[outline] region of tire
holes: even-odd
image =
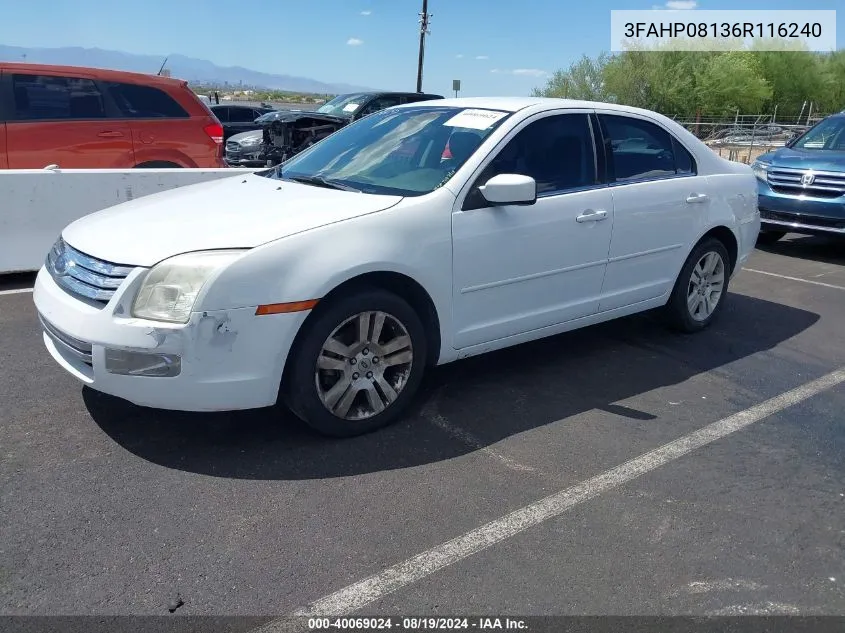
[[[726,248],[722,242],[714,238],[707,238],[698,244],[693,250],[686,261],[679,275],[669,300],[664,309],[664,314],[670,327],[685,333],[692,333],[700,331],[708,327],[718,315],[724,304],[727,295],[730,278],[730,258]],[[705,274],[705,280],[709,285],[702,287],[694,281],[700,277],[699,272],[713,262],[714,269],[708,278]],[[708,310],[704,297],[709,297],[711,302],[715,299],[715,305]],[[722,286],[714,288],[720,277]],[[694,309],[689,306],[694,301]]]
[[[786,231],[761,231],[758,235],[756,243],[760,245],[768,245],[773,244],[782,238],[786,235]]]
[[[427,341],[424,327],[420,318],[409,304],[397,295],[378,289],[363,289],[351,295],[338,297],[317,311],[292,350],[281,392],[289,408],[311,428],[321,434],[336,437],[350,437],[370,432],[395,422],[407,411],[420,384],[427,362]],[[367,335],[363,341],[358,333],[363,320],[367,322]],[[379,322],[381,334],[374,343],[371,336]],[[385,364],[388,359],[396,364]]]

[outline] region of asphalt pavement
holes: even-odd
[[[43,348],[26,275],[0,281],[0,613],[26,615],[168,614],[172,599],[182,598],[177,614],[274,616],[322,607],[349,614],[440,615],[480,613],[625,615],[666,614],[719,615],[758,614],[845,615],[845,249],[840,241],[794,236],[754,254],[732,286],[724,312],[710,330],[693,336],[671,333],[647,313],[438,368],[428,379],[412,416],[391,428],[347,441],[314,436],[292,417],[275,410],[212,414],[186,414],[140,408],[82,387],[55,364]]]

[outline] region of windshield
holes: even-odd
[[[845,150],[845,116],[839,116],[826,119],[817,124],[796,140],[791,147],[800,149],[811,150],[826,150],[841,151]]]
[[[493,131],[511,114],[496,110],[447,107],[420,106],[379,112],[346,126],[285,163],[266,175],[287,180],[316,180],[342,188],[350,188],[367,193],[408,196],[424,195],[443,185]]]
[[[347,116],[351,117],[360,107],[369,96],[365,94],[352,94],[350,95],[341,95],[331,100],[317,109],[317,112],[342,116]]]

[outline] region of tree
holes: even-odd
[[[603,73],[608,59],[608,54],[603,54],[593,60],[584,54],[578,61],[572,63],[567,70],[557,70],[543,89],[537,89],[533,90],[533,96],[555,97],[596,101],[606,101]]]
[[[743,112],[759,112],[764,104],[770,102],[772,95],[772,88],[763,76],[760,64],[754,53],[743,51],[731,51],[719,54],[711,59],[703,71],[697,83],[697,97],[703,111],[714,114],[727,114],[739,110]]]

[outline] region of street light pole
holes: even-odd
[[[418,62],[417,81],[416,91],[421,94],[422,90],[422,81],[424,57],[425,37],[429,32],[428,28],[431,15],[429,15],[427,10],[428,2],[427,0],[423,0],[422,11],[420,14],[420,29],[419,52]]]

